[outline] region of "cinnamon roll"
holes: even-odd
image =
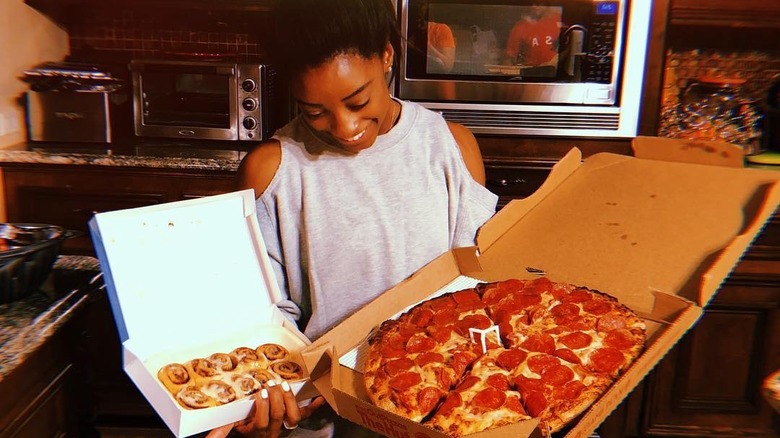
[[[227,404],[237,399],[236,391],[227,383],[220,380],[211,380],[201,385],[200,390],[208,396],[214,399],[220,404]]]
[[[303,370],[301,366],[297,363],[293,361],[287,360],[272,363],[272,370],[285,380],[297,380],[303,378]]]
[[[223,353],[213,353],[208,359],[213,362],[216,367],[218,371],[224,372],[228,372],[232,371],[237,367],[237,363],[231,355]]]
[[[234,374],[231,378],[232,384],[238,394],[239,399],[253,394],[261,389],[263,383],[254,378],[251,374],[247,373],[248,374]]]
[[[177,401],[184,407],[190,409],[200,409],[215,406],[218,404],[215,399],[207,395],[195,386],[187,386],[178,392],[176,396]]]
[[[215,363],[207,359],[201,358],[189,360],[186,365],[191,374],[194,378],[196,382],[201,382],[215,377],[218,373],[217,367]]]
[[[270,380],[276,379],[276,376],[266,369],[254,369],[248,371],[247,374],[248,374],[260,383],[264,384]]]
[[[191,383],[191,376],[187,369],[184,365],[177,363],[172,363],[164,366],[159,370],[157,375],[159,380],[161,381],[168,391],[174,394],[178,393],[183,387]]]
[[[264,356],[260,355],[253,349],[246,347],[238,347],[230,353],[238,365],[244,369],[268,368],[268,361]]]
[[[288,359],[290,354],[288,350],[283,346],[273,343],[267,343],[262,345],[261,345],[256,349],[257,353],[262,355],[266,357],[269,361],[272,361]]]

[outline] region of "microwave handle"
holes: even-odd
[[[565,60],[564,61],[564,72],[567,77],[572,77],[576,80],[580,80],[581,59],[584,54],[583,49],[586,29],[584,27],[579,25],[573,25],[564,32],[564,36],[568,35],[568,41]]]

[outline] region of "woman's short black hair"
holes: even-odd
[[[277,69],[288,77],[293,77],[310,68],[319,66],[337,55],[355,53],[367,58],[382,54],[388,42],[392,44],[397,54],[400,40],[400,32],[397,26],[395,10],[390,0],[280,0],[274,11],[273,28],[268,52]]]

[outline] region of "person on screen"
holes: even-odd
[[[456,49],[456,41],[453,33],[450,27],[446,24],[429,21],[427,25],[427,73],[449,73],[454,66]]]
[[[543,66],[553,66],[557,65],[561,19],[561,14],[559,8],[540,6],[531,6],[530,12],[517,21],[509,33],[505,50],[505,59],[507,64],[536,67]]]

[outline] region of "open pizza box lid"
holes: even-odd
[[[254,347],[267,342],[275,342],[288,348],[296,360],[309,341],[273,304],[282,299],[256,220],[254,194],[251,189],[227,194],[96,214],[88,223],[107,287],[107,292],[123,348],[124,369],[176,436],[186,436],[246,418],[253,402],[248,398],[209,409],[187,410],[180,406],[157,379],[157,371],[168,363],[185,361],[219,352],[228,353],[238,347]],[[306,379],[291,384],[301,397],[310,397],[314,386]]]
[[[513,200],[480,229],[476,247],[449,251],[357,312],[304,350],[304,360],[318,388],[340,415],[385,434],[399,430],[412,436],[445,437],[443,434],[373,406],[367,399],[359,367],[344,359],[359,353],[369,332],[386,319],[432,295],[460,288],[464,279],[494,281],[512,278],[533,278],[542,271],[552,280],[584,286],[614,295],[645,319],[649,332],[645,351],[616,383],[567,430],[566,437],[588,436],[699,318],[706,305],[780,203],[780,188],[777,173],[643,159],[606,153],[593,155],[583,162],[580,151],[574,148],[557,164],[541,188],[527,199]],[[527,437],[538,433],[535,420],[477,433],[474,437]]]

